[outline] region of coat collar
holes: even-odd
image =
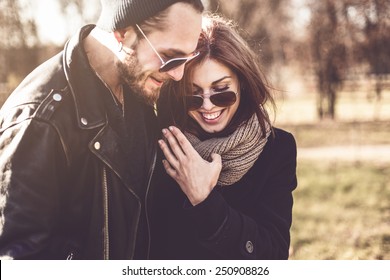
[[[86,25],[79,30],[77,34],[70,39],[65,46],[63,60],[64,70],[76,107],[77,118],[79,127],[83,129],[92,129],[104,125],[107,121],[104,106],[101,99],[97,97],[104,93],[101,91],[109,91],[98,78],[90,66],[81,41],[91,32],[95,25]]]

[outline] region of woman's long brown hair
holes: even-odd
[[[218,137],[230,134],[242,123],[246,121],[256,112],[264,136],[267,122],[272,127],[267,111],[263,107],[268,101],[275,109],[275,104],[271,94],[270,89],[259,65],[257,57],[248,45],[244,39],[240,36],[236,26],[231,22],[218,15],[212,14],[204,15],[202,29],[197,48],[200,53],[198,57],[187,63],[184,74],[183,79],[179,81],[170,81],[162,88],[161,95],[158,104],[158,112],[162,127],[170,125],[175,125],[183,130],[188,131],[196,135],[202,139],[213,137]],[[207,134],[197,123],[188,116],[184,96],[192,92],[192,82],[191,78],[195,68],[207,59],[211,59],[224,65],[229,68],[237,75],[240,88],[241,100],[237,112],[227,127],[220,133]]]

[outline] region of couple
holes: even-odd
[[[272,100],[253,53],[228,22],[219,17],[202,16],[203,6],[200,0],[122,1],[102,0],[102,13],[97,25],[87,25],[65,45],[65,50],[34,70],[11,95],[0,111],[0,173],[1,195],[0,254],[1,258],[30,259],[282,259],[288,258],[292,209],[292,192],[296,186],[296,146],[291,134],[272,127],[263,105]]]

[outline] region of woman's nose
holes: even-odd
[[[202,108],[209,111],[210,110],[215,106],[211,101],[209,96],[205,96],[204,95],[203,100]]]

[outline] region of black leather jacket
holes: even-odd
[[[59,259],[70,258],[93,259],[130,259],[134,257],[136,238],[141,212],[141,204],[148,204],[132,186],[126,167],[127,162],[118,138],[107,116],[104,105],[99,97],[103,90],[108,90],[105,86],[96,82],[97,78],[91,69],[81,48],[81,40],[92,30],[93,26],[86,26],[68,42],[63,51],[34,70],[11,95],[0,111],[0,183],[1,187],[0,220],[0,256],[4,258],[27,259]],[[152,108],[145,105],[144,116],[134,121],[145,121],[141,126],[151,130],[156,125],[155,116]],[[145,180],[148,190],[155,163],[156,149],[153,144],[147,162],[148,175]],[[148,250],[148,241],[142,250]],[[154,142],[149,138],[141,141]]]

